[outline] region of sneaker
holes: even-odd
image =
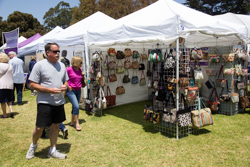
[[[59,152],[59,150],[55,150],[55,151],[51,153],[49,151],[47,157],[50,158],[64,159],[68,156],[67,155]]]
[[[68,130],[65,128],[63,132],[62,131],[63,135],[63,139],[66,139],[68,136]]]
[[[35,146],[35,147],[30,145],[29,149],[26,155],[26,159],[29,159],[27,160],[34,158],[34,155],[37,148],[37,146]]]

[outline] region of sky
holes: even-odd
[[[70,7],[79,6],[79,0],[4,0],[0,0],[0,16],[3,17],[3,20],[7,20],[8,16],[14,12],[15,11],[19,11],[23,13],[33,14],[33,17],[37,18],[40,23],[42,24],[44,23],[43,18],[43,17],[48,10],[52,7],[54,8],[60,1],[62,1],[66,2],[70,4]],[[187,1],[185,0],[173,0],[179,3],[184,3]]]

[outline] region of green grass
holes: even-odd
[[[214,125],[202,128],[199,135],[190,135],[179,140],[166,137],[159,132],[155,132],[152,124],[143,120],[143,109],[144,105],[149,103],[148,101],[140,102],[111,108],[103,111],[103,116],[101,117],[86,114],[82,109],[80,112],[80,119],[82,131],[78,132],[72,127],[68,125],[71,118],[71,103],[65,105],[67,120],[64,122],[69,131],[69,135],[68,139],[62,139],[62,132],[59,133],[57,149],[64,153],[68,156],[66,160],[50,159],[46,157],[49,147],[50,139],[39,139],[38,146],[34,159],[26,161],[25,156],[32,139],[32,132],[35,126],[36,114],[36,97],[30,96],[30,91],[25,91],[23,101],[26,103],[22,106],[14,105],[15,119],[0,119],[0,139],[1,143],[0,154],[0,166],[250,166],[250,112],[229,116],[217,114],[213,115]]]

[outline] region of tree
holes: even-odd
[[[72,7],[71,9],[69,3],[67,3],[63,1],[60,1],[54,8],[50,8],[49,11],[46,12],[43,18],[44,20],[44,25],[47,31],[50,30],[54,29],[57,26],[59,26],[64,29],[65,28],[67,28],[72,20]]]
[[[71,25],[81,20],[98,11],[100,11],[115,19],[118,19],[132,13],[157,1],[158,0],[80,0],[80,4],[79,7],[75,7],[73,10],[73,18],[71,24]]]
[[[184,4],[194,9],[208,14],[213,15],[223,14],[229,12],[239,14],[250,14],[250,9],[249,0],[187,0]]]
[[[23,36],[27,38],[28,38],[36,34],[36,33],[40,33],[40,35],[44,35],[46,32],[46,31],[37,19],[33,17],[33,15],[25,13],[20,12],[18,11],[14,11],[14,13],[10,14],[7,19],[7,22],[6,20],[2,21],[2,17],[0,17],[0,41],[2,46],[2,32],[6,32],[11,31],[19,27],[19,36]]]

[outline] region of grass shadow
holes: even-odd
[[[65,153],[65,154],[69,153],[71,146],[72,145],[68,143],[65,143],[61,144],[57,144],[56,147],[57,150],[60,150],[61,153]],[[35,156],[42,159],[46,159],[48,158],[47,155],[50,148],[50,146],[49,146],[45,148],[40,151],[35,153]]]
[[[196,132],[192,134],[196,136],[204,134],[211,133],[211,131],[206,129],[200,129]]]

